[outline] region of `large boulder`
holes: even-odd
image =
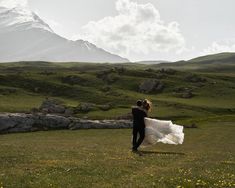
[[[33,127],[36,128],[38,128],[39,130],[43,130],[60,129],[67,129],[70,123],[71,123],[70,119],[62,116],[54,115],[49,114],[45,115],[40,114],[33,117],[34,121]]]
[[[24,132],[28,132],[44,130],[63,129],[68,129],[68,127],[71,122],[69,118],[66,118],[62,116],[53,115],[47,114],[48,115],[40,114],[0,114],[0,133],[5,133]]]
[[[148,80],[143,82],[139,85],[139,92],[146,93],[156,92],[160,92],[164,89],[165,85],[160,81],[155,79],[150,79],[152,80]]]
[[[79,112],[86,113],[92,110],[96,107],[96,105],[91,103],[80,103],[75,109],[76,112]]]
[[[22,114],[1,114],[0,117],[0,133],[3,132],[12,132],[10,133],[17,132],[28,132],[32,131],[32,127],[34,123],[33,118],[32,120],[32,115]]]
[[[175,95],[177,97],[188,99],[192,98],[193,96],[194,98],[193,90],[192,88],[184,87],[179,87],[174,89]]]
[[[46,99],[41,105],[39,109],[40,109],[40,111],[47,113],[56,113],[61,114],[65,113],[66,109],[66,108],[61,101],[53,99]]]
[[[17,124],[14,120],[7,115],[5,114],[1,114],[0,117],[0,132],[3,132],[9,129],[14,128]]]

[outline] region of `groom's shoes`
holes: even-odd
[[[143,156],[143,154],[137,149],[133,149],[132,147],[132,152],[139,155],[139,156]]]
[[[136,148],[132,148],[132,152],[135,153],[139,152],[138,151]]]

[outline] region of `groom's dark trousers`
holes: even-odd
[[[137,150],[139,146],[140,146],[143,141],[145,137],[145,127],[144,118],[148,116],[147,115],[143,110],[138,107],[134,107],[132,108],[133,122],[133,138],[132,143],[133,147],[132,148],[133,150]],[[137,140],[138,135],[139,133],[139,137]]]

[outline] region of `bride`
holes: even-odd
[[[159,142],[166,144],[173,144],[177,145],[178,144],[182,144],[184,139],[183,126],[181,126],[174,124],[170,121],[166,121],[154,119],[146,117],[144,120],[145,124],[145,136],[142,146],[146,146],[153,145]],[[151,111],[151,107],[152,105],[150,101],[146,99],[143,102],[143,108],[146,113],[148,113]]]

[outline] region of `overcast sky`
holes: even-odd
[[[201,55],[226,51],[235,51],[235,13],[234,9],[235,5],[235,0],[27,0],[2,0],[13,4],[13,2],[26,5],[35,12],[48,23],[55,32],[71,40],[82,39],[87,40],[108,51],[128,58],[133,61],[144,60],[172,60],[189,59]]]

